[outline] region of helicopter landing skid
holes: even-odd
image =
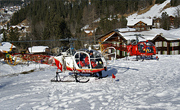
[[[136,58],[129,59],[129,57],[127,60],[127,58],[123,60],[137,61],[151,60],[157,60],[158,62],[159,58],[158,56],[136,56]]]
[[[73,82],[86,83],[90,80],[88,79],[84,81],[83,79],[83,81],[78,79],[77,77],[77,73],[74,73],[75,78],[74,76],[75,79],[73,80],[62,80],[64,79],[59,77],[61,76],[58,74],[62,72],[56,72],[56,74],[55,78],[50,81],[53,82]]]

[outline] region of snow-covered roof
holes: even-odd
[[[131,40],[136,39],[136,35],[140,34],[140,36],[141,34],[143,38],[139,37],[139,41],[153,40],[157,35],[161,35],[163,37],[167,40],[172,40],[170,41],[176,40],[180,40],[180,28],[176,29],[168,30],[160,29],[156,29],[152,28],[154,29],[147,31],[135,31],[134,29],[130,28],[122,28],[118,29],[114,30],[116,31],[112,31],[106,39],[103,40],[106,41],[110,38],[116,33],[123,37],[127,40]],[[112,33],[113,32],[115,33]]]
[[[140,34],[146,39],[142,39],[141,37],[139,37],[139,41],[151,40],[159,33],[157,33],[153,31],[142,31],[140,32],[136,31],[132,31],[130,32],[125,32],[127,33],[120,32],[121,35],[127,40],[129,40],[136,39],[136,35],[139,34]]]
[[[94,21],[93,22],[93,23],[100,22],[101,18],[99,18]]]
[[[132,31],[136,31],[136,29],[132,28],[121,28],[117,30],[121,32]]]
[[[82,29],[81,27],[81,31],[82,31],[89,28],[89,25],[85,25]]]
[[[29,47],[28,50],[30,53],[38,53],[45,52],[45,49],[50,47],[46,46],[32,46],[34,47]]]
[[[93,30],[84,30],[85,33],[90,34],[88,33],[93,33],[95,31]]]
[[[141,21],[148,25],[152,25],[153,20],[151,19],[127,19],[128,20],[127,25],[128,26],[132,26]]]
[[[156,36],[161,34],[165,39],[170,40],[175,40],[180,39],[180,27],[179,29],[167,30],[169,31],[162,29],[153,29],[149,31],[140,31],[142,32],[137,31],[133,31],[125,32],[125,33],[119,29],[120,30],[120,34],[127,40],[129,40],[136,39],[135,35],[137,34],[141,34],[145,39],[143,39],[139,37],[139,41],[152,40],[156,37]]]
[[[180,40],[180,28],[176,29],[169,30],[167,31],[162,29],[163,31],[162,30],[162,35],[165,39],[170,40]]]
[[[10,11],[9,11],[6,13],[11,15],[15,12]]]
[[[108,40],[110,37],[111,39],[111,35],[112,36],[116,33],[114,33],[112,34],[105,39],[104,42]]]
[[[7,42],[2,42],[0,46],[0,51],[9,51],[12,45],[11,43]],[[11,48],[16,48],[13,44],[13,47]]]
[[[17,25],[13,26],[12,27],[12,28],[16,28],[17,27],[19,29],[23,28],[22,27]]]

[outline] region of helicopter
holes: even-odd
[[[132,35],[127,35],[130,36],[136,36],[136,40],[134,39],[130,41],[123,40],[118,42],[114,41],[103,41],[102,46],[102,50],[106,50],[104,48],[110,47],[114,47],[116,51],[117,50],[123,51],[128,53],[128,55],[132,56],[136,56],[136,60],[138,60],[139,55],[141,57],[139,58],[143,60],[146,59],[154,59],[159,60],[158,56],[155,57],[155,58],[152,56],[156,55],[157,51],[157,50],[154,44],[151,42],[147,40],[145,41],[140,41],[139,43],[139,37],[142,37],[140,38],[145,39],[142,34],[136,34]],[[115,51],[114,51],[115,53],[117,52]],[[126,56],[127,58],[127,53]],[[119,45],[120,44],[122,45]]]
[[[131,43],[130,43],[126,46],[127,50],[127,52],[128,52],[130,56],[136,56],[136,60],[138,60],[138,56],[140,56],[140,57],[143,61],[144,59],[149,57],[150,59],[154,59],[153,56],[154,55],[156,55],[157,51],[157,50],[155,46],[152,42],[148,41],[149,40],[139,42],[138,36],[139,37],[140,37],[144,39],[146,39],[140,34],[135,34],[136,38],[136,40],[135,40]],[[155,59],[158,60],[159,60],[158,56],[156,56]]]
[[[102,71],[105,70],[106,72],[107,68],[107,64],[103,56],[98,51],[94,50],[79,50],[75,52],[73,53],[75,54],[68,54],[54,57],[54,60],[57,67],[61,72],[69,71],[73,71],[74,73],[74,75],[81,74],[86,74],[95,75],[97,73],[99,74],[99,78],[102,78]],[[59,82],[63,81],[58,74],[57,72],[56,75],[55,80],[50,80],[53,82]],[[92,58],[89,53],[89,52],[93,53],[94,57]],[[81,82],[76,79],[75,77],[75,79],[76,82]]]
[[[62,41],[69,41],[70,43],[70,48],[64,52],[60,52],[62,53],[58,56],[55,56],[54,59],[56,65],[58,70],[60,70],[60,72],[57,71],[56,74],[55,78],[50,81],[53,82],[72,82],[68,80],[63,80],[63,78],[60,78],[59,72],[60,73],[67,71],[72,71],[74,74],[75,78],[75,82],[88,82],[89,80],[89,79],[85,81],[81,81],[77,79],[77,74],[90,74],[90,76],[98,76],[98,78],[103,78],[102,76],[102,72],[103,70],[107,71],[107,64],[105,59],[103,55],[98,51],[94,50],[90,48],[89,49],[85,49],[75,50],[73,46],[73,41],[77,39],[69,38],[71,39],[66,39]],[[98,73],[99,75],[95,74]]]

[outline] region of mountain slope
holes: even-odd
[[[179,8],[180,8],[180,5],[176,7],[174,7],[164,8],[168,5],[166,4],[169,4],[171,0],[166,0],[164,3],[160,4],[156,4],[153,6],[152,6],[150,10],[140,15],[139,16],[138,12],[135,13],[129,16],[128,15],[128,19],[135,19],[133,18],[141,19],[148,18],[152,18],[156,17],[157,18],[162,16],[160,15],[164,12],[168,12],[166,13],[170,16],[173,15],[171,16],[176,16],[176,9]]]

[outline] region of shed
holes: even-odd
[[[28,49],[29,53],[34,54],[49,54],[50,52],[50,50],[48,46],[32,46],[34,47],[29,47]]]

